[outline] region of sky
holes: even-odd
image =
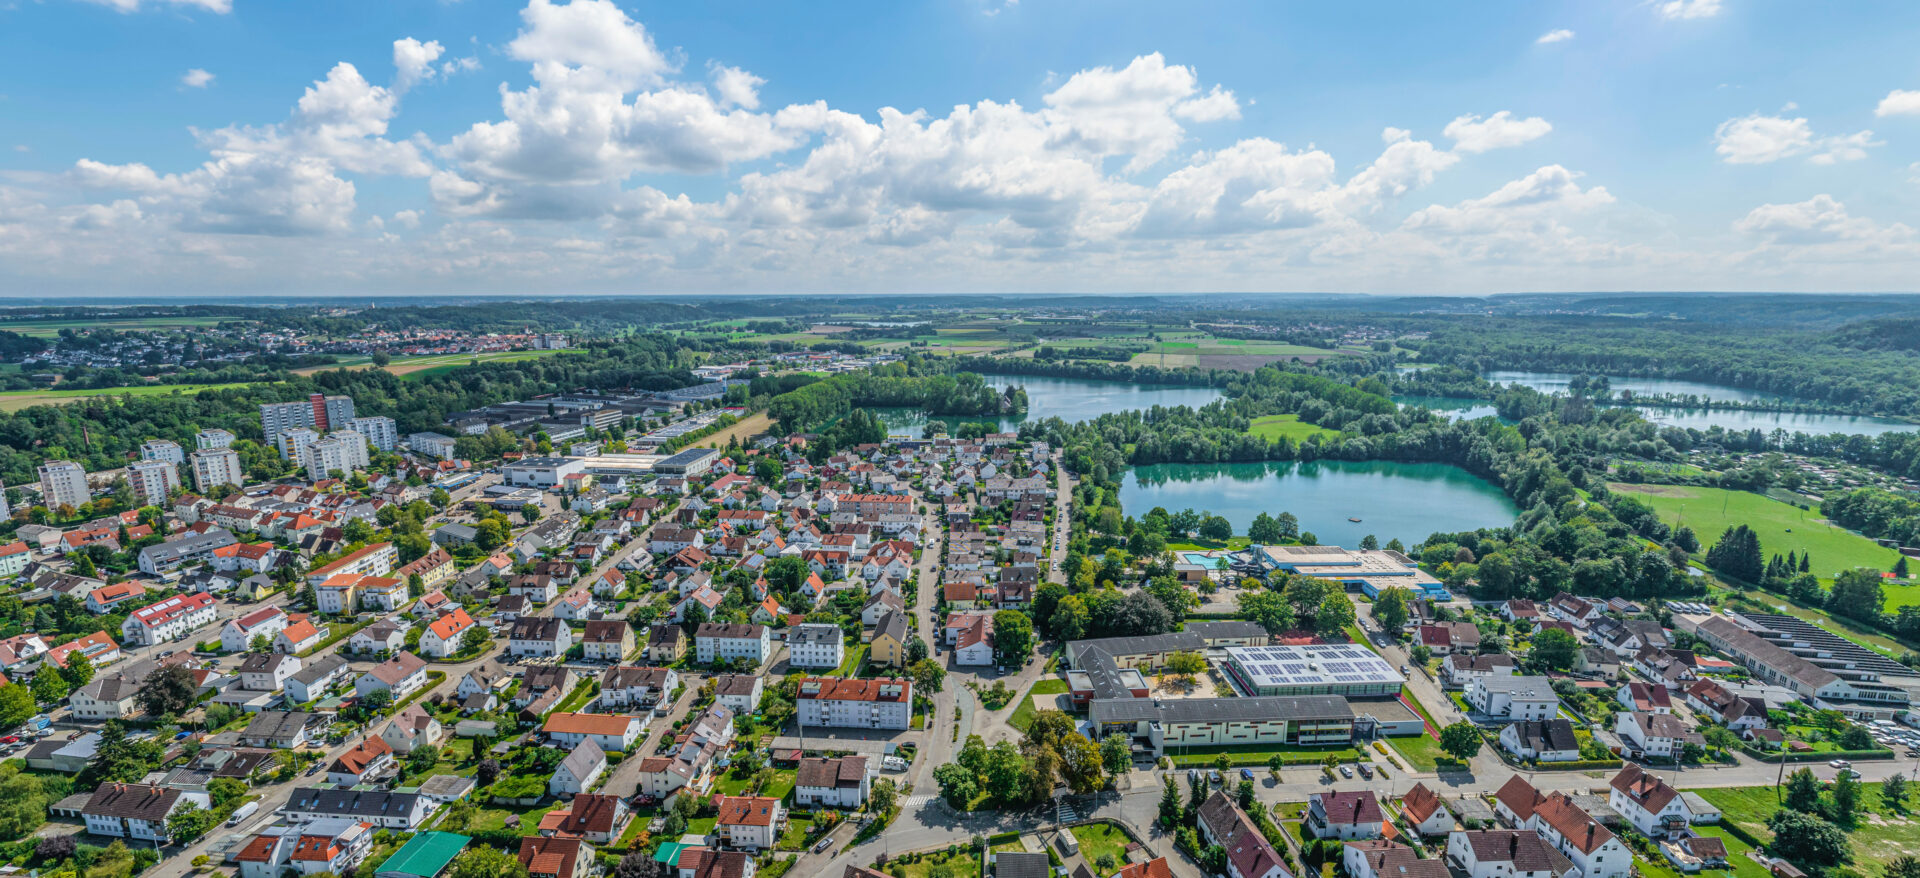
[[[1918,291],[1920,279],[1920,3],[1795,4],[1733,0],[1322,4],[1020,0],[796,3],[743,0],[638,4],[608,0],[0,0],[0,295],[62,301],[89,296],[404,294],[1109,292],[1321,292],[1459,294],[1540,291]]]

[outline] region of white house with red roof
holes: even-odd
[[[217,614],[214,597],[204,592],[195,594],[172,596],[134,611],[122,624],[123,642],[141,645],[153,645],[184,638],[195,630],[214,621]]]
[[[287,615],[278,607],[263,607],[228,621],[222,630],[221,641],[223,650],[230,652],[242,652],[249,650],[252,639],[257,636],[265,636],[270,643],[289,624]]]
[[[452,611],[440,615],[429,622],[418,643],[419,651],[424,655],[434,658],[447,658],[460,651],[464,635],[477,624],[462,607],[455,606]]]

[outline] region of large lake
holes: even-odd
[[[1174,512],[1188,507],[1226,517],[1242,535],[1258,513],[1291,512],[1299,519],[1301,530],[1313,532],[1321,544],[1357,547],[1363,535],[1374,534],[1382,544],[1395,537],[1410,546],[1437,532],[1452,532],[1511,525],[1519,510],[1495,485],[1448,464],[1324,461],[1204,464],[1162,464],[1132,468],[1124,477],[1119,496],[1125,513],[1139,518],[1157,505]]]
[[[1776,429],[1813,434],[1835,433],[1873,435],[1889,432],[1920,430],[1920,425],[1889,419],[1864,416],[1757,411],[1752,410],[1635,406],[1643,417],[1656,424],[1705,430],[1715,425],[1729,430]],[[1607,376],[1613,391],[1631,390],[1635,395],[1693,395],[1716,400],[1746,402],[1792,401],[1784,396],[1721,385],[1679,380]],[[1574,374],[1513,371],[1489,371],[1483,377],[1496,384],[1520,384],[1547,393],[1565,393]],[[1483,401],[1455,400],[1446,410],[1467,409],[1478,412],[1483,405],[1490,414],[1492,408]],[[1440,412],[1439,398],[1403,397],[1402,402],[1418,400]]]
[[[981,421],[993,424],[996,431],[1013,431],[1023,420],[1039,420],[1054,417],[1070,422],[1086,421],[1106,413],[1176,406],[1198,408],[1222,397],[1220,390],[1209,387],[1149,384],[1056,377],[989,375],[984,380],[992,387],[1022,386],[1027,390],[1029,409],[1023,418],[970,418],[962,416],[930,416],[920,409],[881,407],[872,409],[887,427],[889,434],[917,438],[922,436],[927,422],[934,419],[946,421],[951,429],[963,422]]]

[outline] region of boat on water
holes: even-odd
[[[1349,517],[1347,521],[1358,523],[1362,521],[1362,519],[1357,517]]]

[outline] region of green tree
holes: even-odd
[[[1835,821],[1843,826],[1853,825],[1858,814],[1861,792],[1861,785],[1851,772],[1843,769],[1835,779],[1832,790]]]
[[[871,811],[884,814],[892,812],[898,803],[899,790],[894,781],[886,778],[882,778],[873,782],[870,789],[868,805]]]
[[[1233,527],[1228,520],[1221,516],[1207,515],[1200,527],[1200,535],[1207,540],[1218,542],[1225,542],[1231,539],[1233,535]]]
[[[1540,632],[1533,638],[1531,658],[1545,668],[1555,671],[1565,671],[1572,668],[1579,648],[1577,640],[1569,633],[1558,628],[1549,628]]]
[[[1194,676],[1206,671],[1208,666],[1205,658],[1196,652],[1177,652],[1167,657],[1165,667],[1167,672],[1172,674],[1177,678],[1190,681]]]
[[[1850,842],[1844,830],[1817,815],[1782,809],[1768,819],[1768,827],[1775,835],[1768,848],[1770,852],[1805,869],[1823,870],[1852,861]]]
[[[1409,618],[1409,609],[1408,602],[1410,593],[1407,589],[1399,587],[1391,587],[1380,592],[1372,607],[1372,616],[1385,632],[1391,633],[1398,632]]]
[[[448,878],[528,878],[527,868],[520,863],[517,857],[485,845],[472,845],[463,850],[452,862]]]
[[[1326,595],[1315,614],[1314,619],[1314,630],[1324,637],[1329,637],[1342,631],[1356,620],[1353,604],[1344,593],[1337,592]]]
[[[43,668],[43,672],[35,674],[31,684],[31,692],[38,703],[45,705],[55,705],[68,694],[66,682],[58,673],[49,668]]]
[[[182,665],[169,665],[150,672],[136,694],[136,698],[147,712],[154,716],[184,713],[194,705],[197,694],[198,685],[189,669]]]
[[[234,803],[245,797],[248,788],[245,782],[231,777],[218,777],[209,782],[207,787],[213,810],[219,812],[230,803]]]
[[[1163,827],[1170,828],[1177,826],[1182,822],[1182,808],[1175,784],[1169,781],[1163,788],[1163,794],[1159,803],[1158,820]]]
[[[1023,666],[1033,653],[1034,637],[1030,619],[1022,612],[1010,610],[1001,610],[994,615],[993,642],[995,661],[1002,666],[1016,668]]]
[[[1254,807],[1256,789],[1254,781],[1243,779],[1238,783],[1236,799],[1239,805],[1244,809],[1250,809]]]
[[[1056,748],[1059,755],[1062,778],[1075,795],[1089,795],[1101,789],[1106,783],[1103,754],[1100,748],[1079,733],[1071,733]]]
[[[70,688],[76,689],[89,683],[95,675],[96,669],[91,659],[83,653],[76,650],[68,654],[66,666],[61,671]]]
[[[1263,511],[1258,513],[1249,526],[1248,535],[1251,542],[1255,544],[1268,545],[1280,543],[1285,539],[1278,520]]]
[[[18,684],[0,685],[0,728],[14,728],[24,723],[36,713],[37,706],[33,695],[26,686]]]
[[[1885,870],[1885,878],[1920,878],[1920,859],[1910,855],[1904,855],[1896,858],[1888,864]]]
[[[1803,812],[1812,812],[1819,809],[1822,791],[1821,783],[1809,768],[1801,768],[1789,775],[1785,788],[1783,807],[1789,810]]]
[[[216,821],[214,814],[191,801],[187,801],[166,817],[167,830],[176,844],[188,844],[200,838]]]
[[[1432,653],[1431,648],[1422,644],[1413,646],[1409,652],[1409,656],[1414,664],[1421,667],[1426,667],[1432,658]]]
[[[1115,732],[1104,737],[1100,744],[1103,765],[1110,776],[1117,777],[1124,775],[1129,769],[1132,762],[1132,752],[1130,742],[1126,735]]]
[[[944,668],[930,659],[923,659],[910,667],[909,672],[920,692],[933,693],[941,691],[946,673]]]
[[[950,806],[963,811],[967,809],[974,798],[978,796],[978,786],[972,771],[957,763],[946,763],[935,768],[934,777],[940,788],[942,796]]]
[[[1897,772],[1882,781],[1881,798],[1883,803],[1899,811],[1905,811],[1909,794],[1909,786],[1906,776],[1902,773]]]
[[[476,624],[469,627],[463,635],[461,640],[462,650],[478,650],[490,641],[490,637],[486,629],[480,625]]]
[[[1470,723],[1461,720],[1442,729],[1439,741],[1442,750],[1458,760],[1463,762],[1474,756],[1481,749],[1482,739],[1477,729]]]
[[[257,653],[266,653],[271,651],[273,641],[264,634],[257,634],[249,642],[249,651]]]

